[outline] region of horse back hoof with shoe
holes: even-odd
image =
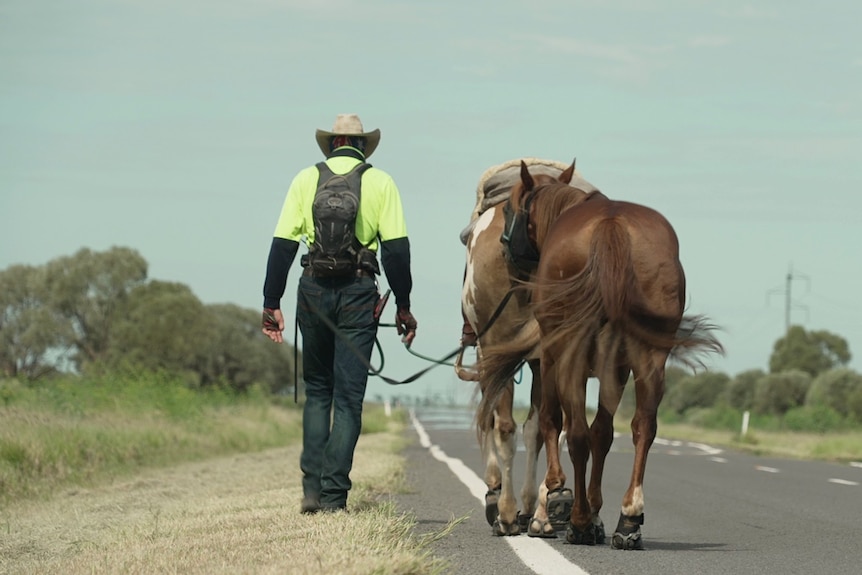
[[[569,523],[566,529],[566,541],[571,544],[582,545],[595,546],[598,539],[596,529],[596,525],[591,522],[583,529],[580,529]]]
[[[626,550],[643,550],[644,548],[640,526],[644,523],[644,518],[643,514],[636,516],[626,516],[621,514],[618,524],[612,539],[612,545],[615,549]]]
[[[557,538],[556,530],[552,524],[548,521],[539,519],[534,516],[530,520],[527,532],[529,537],[548,538]]]
[[[501,490],[499,489],[488,490],[485,496],[485,517],[489,525],[494,526],[498,516],[498,503]]]
[[[571,514],[574,498],[572,490],[567,488],[559,488],[548,493],[547,500],[547,513],[550,522],[556,530],[562,530],[566,528],[569,522]]]
[[[504,524],[497,518],[493,524],[493,533],[497,536],[512,536],[519,535],[521,531],[520,521],[518,520],[511,524]]]

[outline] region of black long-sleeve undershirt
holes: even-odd
[[[285,290],[288,273],[297,253],[299,246],[299,242],[282,238],[274,237],[272,241],[267,264],[265,281],[263,291],[265,308],[274,309],[280,309],[280,302]]]
[[[380,242],[381,261],[388,283],[394,294],[397,308],[410,308],[410,294],[412,290],[412,282],[409,238],[405,237]]]

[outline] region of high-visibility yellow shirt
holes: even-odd
[[[377,238],[384,241],[407,237],[407,230],[399,191],[392,177],[381,169],[372,167],[363,172],[360,199],[360,205],[355,228],[355,234],[359,241],[369,249],[376,252],[378,248]],[[300,171],[291,182],[274,233],[274,237],[297,241],[305,241],[310,247],[314,242],[314,226],[312,214],[312,205],[318,185],[319,172],[316,166],[311,166]],[[360,162],[356,158],[348,156],[334,156],[325,161],[334,174],[346,174]]]

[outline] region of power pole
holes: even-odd
[[[802,279],[806,281],[806,292],[810,287],[810,282],[808,277],[800,274],[795,274],[790,263],[786,277],[785,289],[775,288],[767,292],[767,303],[768,305],[769,296],[774,293],[783,293],[785,297],[785,334],[789,331],[791,323],[791,308],[794,307],[804,309],[807,317],[808,309],[806,306],[793,302],[791,292],[794,279]]]
[[[785,301],[785,333],[789,332],[790,322],[791,295],[792,279],[793,281],[792,263],[788,271],[786,278]]]

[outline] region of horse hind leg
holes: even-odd
[[[495,498],[491,494],[491,485],[486,472],[486,482],[489,486],[489,495],[486,495],[486,518],[492,526],[494,534],[499,536],[516,535],[520,533],[517,504],[514,494],[513,479],[513,464],[516,448],[516,437],[517,427],[512,416],[513,383],[501,397],[495,411],[494,427],[490,436],[492,445],[489,445],[489,452],[493,452],[496,465],[496,474],[495,479],[499,480]]]
[[[643,486],[647,457],[656,435],[657,427],[657,411],[664,392],[664,367],[667,357],[667,352],[654,351],[649,353],[644,353],[634,369],[636,400],[636,410],[631,424],[632,436],[635,452],[630,484],[623,498],[620,517],[612,539],[612,546],[617,549],[628,550],[639,550],[644,548],[642,537],[641,526],[644,522],[644,510],[645,504]]]
[[[592,521],[596,531],[596,542],[604,545],[606,538],[605,527],[600,515],[603,504],[602,483],[606,459],[614,439],[614,429],[613,424],[614,416],[619,405],[630,371],[628,367],[624,366],[617,369],[613,369],[600,379],[599,399],[596,414],[590,428],[591,442],[591,454],[593,459],[588,490],[588,499],[592,516]]]
[[[566,530],[566,539],[569,543],[583,545],[595,545],[597,541],[597,531],[593,522],[586,487],[586,470],[591,450],[591,439],[585,411],[585,390],[587,378],[586,370],[576,369],[572,377],[567,383],[566,399],[563,403],[564,416],[566,421],[565,432],[569,455],[573,466],[574,496],[570,520]]]
[[[519,516],[519,520],[522,530],[527,530],[532,516],[536,509],[538,497],[537,466],[538,459],[542,446],[542,437],[539,429],[538,414],[541,401],[541,377],[537,359],[529,362],[533,377],[531,392],[531,404],[528,416],[523,426],[523,438],[526,454],[525,479],[521,491],[522,511]]]
[[[480,445],[483,456],[484,466],[484,481],[487,487],[487,491],[485,497],[485,515],[489,525],[493,526],[498,514],[498,503],[501,490],[502,479],[500,469],[497,458],[496,450],[494,446],[494,429],[483,430],[480,440]]]
[[[541,399],[539,413],[539,431],[545,448],[547,465],[544,479],[539,486],[538,501],[527,531],[529,537],[556,538],[556,530],[549,517],[548,510],[549,497],[553,498],[553,493],[561,493],[567,481],[560,462],[559,438],[563,427],[562,414],[556,390],[556,377],[554,371],[553,358],[544,351],[541,363]]]

